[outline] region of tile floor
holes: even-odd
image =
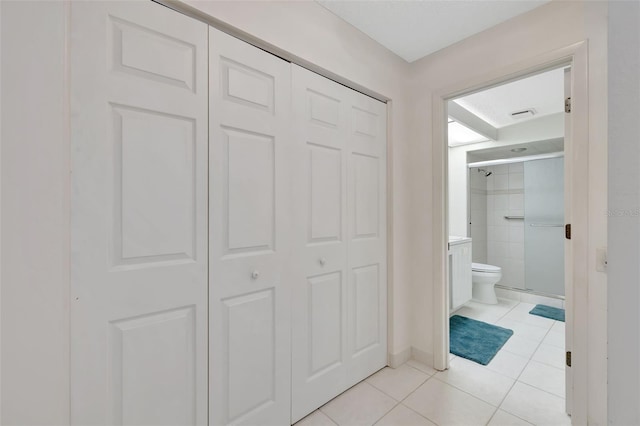
[[[452,355],[449,370],[438,372],[423,364],[412,360],[396,369],[385,368],[348,390],[298,422],[296,426],[369,426],[488,425],[492,426],[525,425],[553,426],[571,424],[570,419],[565,413],[564,344],[564,323],[528,314],[535,304],[499,298],[499,305],[487,305],[471,302],[454,313],[513,329],[514,334],[488,365],[484,366]]]

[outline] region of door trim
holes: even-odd
[[[572,65],[572,92],[573,104],[571,130],[572,141],[565,148],[566,167],[570,170],[565,176],[568,193],[572,195],[565,213],[565,220],[575,231],[568,250],[565,248],[565,277],[572,277],[564,286],[573,299],[573,312],[567,312],[574,325],[573,333],[567,332],[567,343],[573,354],[573,384],[566,384],[573,387],[572,416],[573,424],[587,423],[587,388],[588,384],[587,353],[588,323],[587,319],[588,281],[588,208],[589,180],[588,158],[589,138],[588,115],[588,41],[582,41],[477,77],[437,91],[432,96],[433,151],[432,170],[433,182],[432,215],[434,264],[432,278],[434,285],[432,307],[434,314],[433,343],[434,367],[440,371],[449,367],[449,308],[447,255],[448,227],[448,155],[445,120],[447,113],[447,100],[479,91],[564,65]]]

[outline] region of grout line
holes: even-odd
[[[507,350],[504,351],[513,355],[527,360],[525,365],[515,379],[493,370],[484,365],[484,367],[490,371],[513,380],[513,382],[494,411],[487,424],[494,418],[499,409],[507,413],[528,423],[528,421],[506,410],[502,409],[503,404],[517,383],[532,387],[533,388],[550,395],[560,398],[559,396],[545,390],[521,381],[520,378],[532,361],[534,361],[544,365],[557,368],[546,363],[533,360],[533,356],[536,354],[551,331],[555,324],[555,320],[547,329],[543,337],[539,341],[523,337],[518,335],[518,337],[537,343],[534,349],[529,357],[525,357],[519,354],[515,354]],[[519,302],[514,305],[500,317],[496,320],[494,324],[505,318],[523,302]],[[473,397],[486,403],[487,402],[470,393],[451,384],[439,379],[436,376],[436,379],[457,389],[472,396]],[[540,328],[547,328],[514,319],[509,319],[516,322]],[[499,351],[505,350],[502,347]],[[493,406],[493,404],[488,403],[489,405]],[[514,336],[516,335],[514,331]]]
[[[434,379],[438,381],[440,381],[439,382],[452,387],[478,400],[496,409],[500,407],[480,398],[476,395],[473,394],[466,390],[462,389],[457,386],[440,379],[436,378]]]

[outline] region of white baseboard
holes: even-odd
[[[412,348],[408,348],[396,353],[390,353],[388,356],[389,366],[393,368],[397,368],[406,362],[411,358]]]

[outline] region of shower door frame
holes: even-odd
[[[570,66],[572,71],[571,87],[572,107],[569,126],[565,127],[565,223],[572,225],[572,240],[565,240],[565,300],[567,315],[566,350],[572,352],[572,367],[567,369],[566,398],[567,409],[572,414],[572,423],[577,424],[587,423],[588,384],[587,345],[588,331],[588,280],[589,206],[588,202],[589,184],[588,153],[589,149],[588,102],[588,45],[586,40],[577,43],[549,52],[435,92],[432,97],[433,174],[434,178],[432,227],[433,231],[433,278],[434,288],[432,306],[434,314],[434,336],[433,347],[434,367],[438,370],[446,370],[449,366],[449,302],[447,252],[448,230],[448,185],[447,102],[452,99],[500,85],[559,67]]]

